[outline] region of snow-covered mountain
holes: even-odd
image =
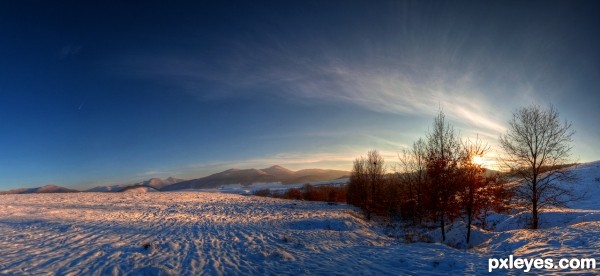
[[[79,191],[62,187],[56,185],[50,184],[51,185],[46,185],[41,187],[33,188],[23,188],[15,189],[3,192],[0,192],[0,194],[20,194],[41,193],[66,193],[79,192]]]
[[[295,171],[290,170],[281,166],[277,165],[262,169],[231,169],[205,177],[191,180],[184,181],[162,188],[163,191],[172,191],[186,189],[215,188],[222,185],[233,184],[241,184],[246,185],[254,183],[261,183],[280,182],[285,184],[302,183],[317,181],[331,180],[350,175],[351,172],[339,170],[310,169]]]
[[[149,180],[138,184],[141,184],[159,190],[164,187],[183,181],[185,181],[183,179],[179,179],[171,177],[169,177],[165,179],[157,178],[152,178]]]

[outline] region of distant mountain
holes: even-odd
[[[302,183],[309,182],[331,180],[350,175],[349,171],[314,169],[310,169],[295,171],[290,170],[281,166],[276,165],[265,169],[231,169],[205,177],[191,180],[184,181],[162,188],[162,191],[171,191],[188,189],[214,188],[228,184],[237,184],[248,185],[254,183],[280,182],[284,184]]]
[[[136,183],[130,184],[121,184],[109,186],[100,186],[96,187],[86,190],[86,192],[119,192],[133,186],[145,186],[150,187],[154,189],[159,190],[165,187],[185,180],[169,177],[165,179],[157,178],[152,178],[148,180]]]
[[[141,184],[154,188],[154,189],[159,190],[165,187],[179,182],[184,181],[183,179],[179,179],[171,177],[169,177],[165,179],[157,178],[151,178],[150,180],[142,182]]]
[[[129,186],[134,185],[132,184],[117,184],[119,185],[105,186],[99,186],[83,191],[86,192],[116,192],[120,191]]]
[[[268,168],[262,169],[260,170],[262,171],[273,176],[281,178],[286,178],[293,177],[296,172],[293,171],[278,165],[276,165]]]
[[[15,189],[3,192],[0,192],[0,194],[21,194],[42,193],[68,193],[79,192],[79,191],[62,187],[55,185],[48,185],[44,186],[35,188],[25,188]]]

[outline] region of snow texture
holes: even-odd
[[[404,245],[393,239],[374,231],[373,227],[359,217],[353,208],[344,204],[332,205],[326,203],[293,201],[215,193],[191,192],[170,193],[96,193],[3,195],[0,207],[0,274],[131,274],[252,274],[324,274],[328,273],[351,274],[361,273],[374,274],[412,273],[419,270],[439,269],[440,274],[449,269],[458,273],[474,272],[475,267],[463,262],[470,254],[438,244],[422,244]],[[423,256],[419,262],[414,262],[414,256]]]

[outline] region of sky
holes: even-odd
[[[390,166],[394,164],[398,152],[426,134],[440,109],[463,138],[478,137],[492,146],[489,161],[498,152],[497,143],[515,109],[532,104],[555,105],[562,119],[572,122],[575,130],[572,159],[581,163],[600,159],[600,17],[600,3],[591,1],[175,1],[0,1],[0,190],[56,184],[67,187],[82,188],[170,176],[192,179],[230,168],[262,168],[277,164],[293,169],[320,168],[350,170],[353,159],[374,148],[381,152]]]

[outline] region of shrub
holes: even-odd
[[[259,196],[267,197],[271,196],[271,194],[270,189],[262,189],[260,190],[256,190],[254,193],[254,195]]]
[[[287,199],[302,200],[303,198],[303,194],[301,190],[296,188],[291,188],[284,194],[283,198]]]

